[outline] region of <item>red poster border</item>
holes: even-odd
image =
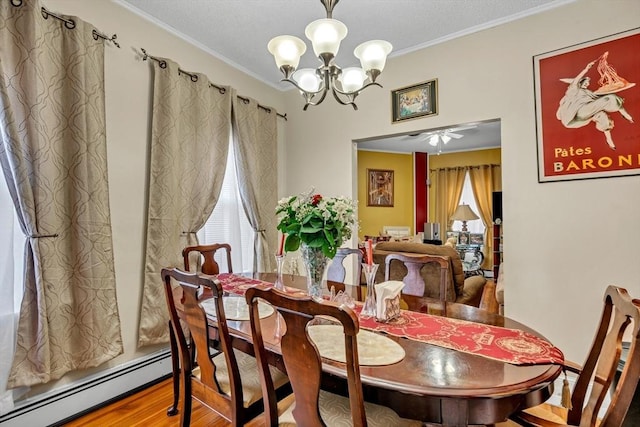
[[[623,176],[640,175],[640,54],[640,27],[627,31],[538,55],[533,57],[538,161],[538,182],[546,182]],[[571,107],[584,102],[584,95],[579,99],[573,97],[574,103],[564,103],[565,96],[572,81],[577,84],[581,77],[590,77],[589,90],[596,91],[600,85],[599,60],[605,52],[608,65],[614,68],[617,75],[634,85],[608,96],[607,108],[614,111],[601,111],[595,119],[569,122],[566,118],[574,116]],[[620,103],[629,118],[625,117],[617,107]],[[564,114],[556,115],[562,104]],[[604,130],[609,130],[609,141]]]

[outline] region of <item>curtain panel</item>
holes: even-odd
[[[484,260],[482,266],[483,269],[492,269],[493,265],[493,221],[492,212],[493,214],[492,198],[493,192],[501,189],[501,169],[500,165],[482,165],[480,166],[474,166],[469,168],[470,179],[472,188],[480,216],[485,226],[484,245],[483,251],[484,255]]]
[[[26,236],[24,297],[22,301],[14,360],[8,388],[43,383],[59,378],[69,371],[97,366],[121,354],[123,350],[116,294],[107,174],[104,96],[104,41],[92,38],[93,26],[75,17],[75,28],[69,29],[58,19],[42,19],[40,2],[33,0],[15,6],[9,1],[0,1],[0,129],[0,161],[22,230]]]
[[[274,245],[277,240],[277,225],[275,211],[277,203],[277,115],[274,109],[260,106],[257,101],[249,98],[240,98],[233,95],[233,140],[236,157],[236,165],[240,195],[244,209],[250,224],[255,232],[254,255],[254,271],[267,272],[272,270],[275,251],[271,248],[270,243]]]
[[[197,244],[196,232],[203,227],[217,203],[225,173],[231,126],[231,91],[227,88],[218,89],[211,86],[206,76],[196,73],[192,76],[181,71],[175,62],[164,59],[160,61],[152,61],[154,73],[151,148],[149,171],[149,186],[144,280],[139,329],[139,346],[168,342],[168,312],[160,274],[162,268],[169,266],[181,267],[183,263],[181,254],[184,247]]]
[[[458,167],[456,168],[442,168],[434,171],[434,186],[436,193],[436,207],[435,222],[440,223],[440,227],[443,244],[446,240],[446,232],[451,229],[453,223],[450,219],[457,207],[462,193],[466,171],[466,167]]]

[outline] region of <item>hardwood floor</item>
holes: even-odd
[[[65,427],[95,426],[110,427],[178,427],[180,423],[180,414],[171,417],[167,416],[166,411],[173,398],[171,379],[167,379],[147,389],[86,415],[71,422],[64,424]],[[213,411],[194,400],[191,421],[191,427],[211,426],[216,427],[226,427],[232,425]],[[265,423],[261,415],[246,425],[250,427],[264,427]]]

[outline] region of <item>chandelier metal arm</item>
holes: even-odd
[[[343,105],[351,105],[355,109],[353,110],[358,110],[358,108],[354,101],[355,101],[355,97],[357,96],[357,93],[351,94],[352,95],[347,95],[348,101],[344,101],[339,97],[338,93],[343,93],[345,92],[341,92],[334,87],[332,87],[332,93],[337,102]]]
[[[337,88],[334,83],[332,87],[332,92],[335,98],[340,104],[345,105],[352,105],[355,111],[359,109],[355,103],[355,99],[365,88],[372,86],[376,86],[381,87],[383,86],[376,82],[369,82],[361,88],[356,91],[350,92],[344,92]],[[338,94],[345,96],[350,101],[346,102],[341,99]]]

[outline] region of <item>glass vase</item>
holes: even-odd
[[[324,254],[321,248],[312,248],[303,243],[301,246],[301,252],[303,261],[305,265],[307,276],[307,287],[308,295],[315,299],[319,299],[322,298],[322,283],[324,274],[328,263],[328,259]]]
[[[376,299],[374,286],[376,273],[379,265],[377,264],[373,264],[363,263],[362,265],[366,280],[367,284],[367,292],[365,300],[364,305],[361,312],[361,316],[366,317],[376,317]]]
[[[277,268],[276,273],[276,279],[274,285],[275,289],[277,289],[281,291],[285,290],[282,273],[284,261],[284,255],[280,255],[276,254],[275,256]]]

